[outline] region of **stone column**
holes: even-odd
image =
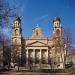
[[[26,64],[28,64],[28,48],[26,51]]]
[[[40,63],[41,65],[42,57],[41,48],[40,50]]]
[[[47,50],[47,64],[48,62],[48,48]]]
[[[35,62],[35,49],[33,49],[33,55],[34,53],[33,59],[34,57],[34,64]]]

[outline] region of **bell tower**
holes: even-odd
[[[60,37],[62,32],[61,21],[59,17],[55,17],[53,21],[53,36],[56,37]]]
[[[13,30],[12,34],[13,32],[12,37],[12,43],[11,56],[11,60],[13,63],[17,63],[21,60],[21,56],[22,46],[22,34],[21,23],[21,19],[17,16],[18,17],[15,17],[13,26]]]
[[[55,67],[60,68],[64,68],[65,67],[64,65],[65,59],[64,61],[65,58],[65,54],[64,56],[65,52],[64,54],[65,50],[64,43],[65,45],[64,40],[64,39],[62,35],[62,32],[61,21],[59,17],[55,17],[53,21],[53,40],[54,46],[55,56],[55,60],[58,64],[55,65]]]

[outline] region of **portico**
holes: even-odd
[[[26,64],[34,63],[37,64],[44,64],[48,63],[48,47],[27,47],[26,50],[26,61],[27,59]]]

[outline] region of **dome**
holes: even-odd
[[[39,28],[38,23],[35,28],[33,30],[32,38],[39,38],[43,37],[42,31],[40,27]]]
[[[34,29],[35,31],[39,33],[42,32],[41,29],[38,24],[37,25]]]
[[[16,16],[15,18],[15,22],[16,20],[21,21],[20,17]]]
[[[53,22],[56,21],[61,21],[59,17],[58,16],[54,18]]]
[[[41,31],[41,29],[38,24],[37,24],[35,28],[33,28],[33,31]]]

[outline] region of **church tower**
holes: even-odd
[[[60,37],[62,33],[61,21],[59,17],[55,17],[53,21],[53,36],[56,37]]]
[[[17,16],[16,18],[15,16],[13,28],[12,40],[12,44],[11,57],[12,59],[10,60],[14,63],[19,63],[17,62],[21,60],[21,56],[22,46],[22,34],[21,23],[21,19]]]
[[[55,58],[55,62],[58,63],[54,66],[57,68],[64,68],[64,61],[65,63],[64,59],[65,55],[64,56],[65,50],[64,43],[65,45],[64,40],[64,38],[62,36],[62,32],[61,21],[59,17],[55,17],[53,21],[53,42],[54,46]]]

